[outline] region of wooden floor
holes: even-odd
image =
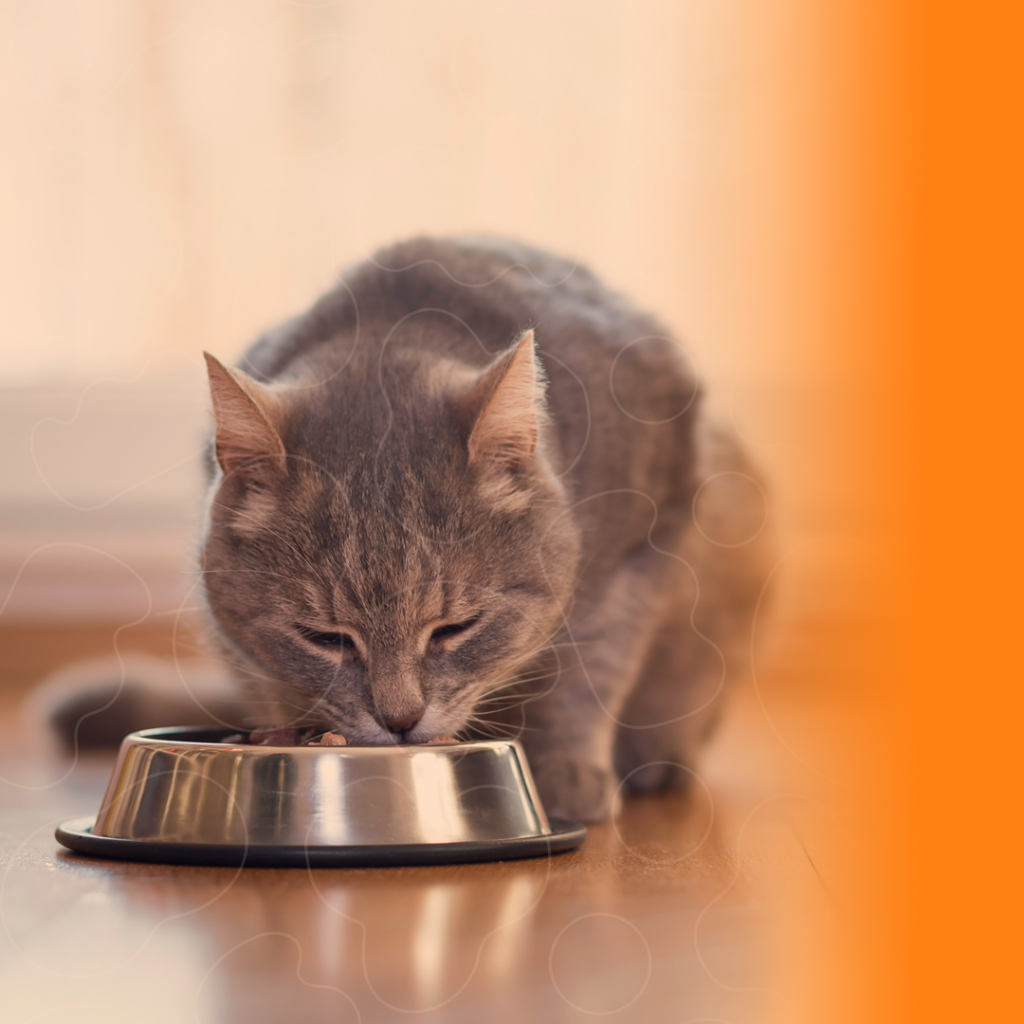
[[[19,717],[18,704],[37,665],[20,649],[46,640],[35,634],[4,634],[6,675],[0,677],[0,801],[0,1020],[15,1022],[355,1022],[586,1021],[597,1017],[654,1024],[822,1020],[854,996],[841,979],[849,908],[844,904],[850,859],[849,758],[843,754],[851,710],[828,694],[849,692],[852,646],[828,630],[807,628],[768,653],[754,685],[740,692],[691,794],[629,799],[615,821],[593,828],[580,851],[548,859],[435,868],[359,870],[199,869],[102,861],[69,854],[52,839],[56,823],[96,810],[112,759],[103,755],[71,760],[53,750],[42,733]]]

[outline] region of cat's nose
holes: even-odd
[[[382,724],[390,731],[396,734],[402,734],[411,729],[419,722],[423,714],[423,709],[400,718],[386,718],[382,719]]]

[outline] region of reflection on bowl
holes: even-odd
[[[110,856],[212,863],[285,863],[301,854],[304,863],[410,863],[532,855],[577,846],[586,830],[563,822],[549,823],[537,795],[523,749],[513,741],[477,742],[437,746],[336,747],[272,747],[222,743],[227,730],[181,728],[148,730],[126,736],[94,825],[73,844],[75,830],[64,825],[57,838],[74,849]]]

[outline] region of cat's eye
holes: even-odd
[[[319,647],[331,650],[336,650],[356,653],[357,649],[355,642],[349,634],[341,632],[328,632],[316,630],[296,624],[296,630],[303,638]]]
[[[439,643],[448,638],[456,636],[464,632],[476,624],[480,617],[479,613],[467,619],[460,622],[446,624],[438,627],[433,630],[430,637],[431,643]]]

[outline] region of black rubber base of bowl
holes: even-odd
[[[588,832],[583,825],[559,819],[550,819],[552,834],[495,841],[373,846],[312,846],[226,845],[135,840],[95,836],[90,830],[96,818],[84,817],[66,821],[56,829],[55,836],[62,845],[75,852],[109,859],[176,864],[239,867],[366,867],[411,866],[508,860],[557,854],[577,848]]]

